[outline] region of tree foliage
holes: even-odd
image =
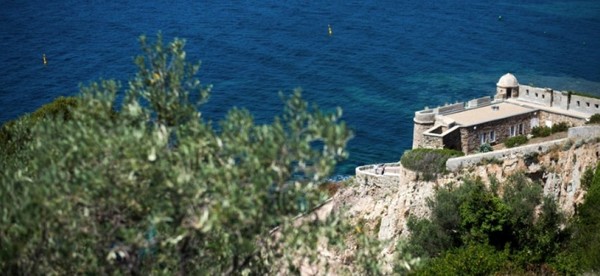
[[[440,149],[419,148],[405,151],[401,158],[401,164],[406,168],[421,173],[425,181],[434,179],[437,175],[446,171],[446,161],[450,158],[465,155],[462,152],[449,149]]]
[[[0,127],[0,167],[5,167],[8,162],[19,156],[19,152],[31,141],[31,129],[42,120],[46,118],[69,121],[72,117],[70,108],[77,106],[79,101],[74,97],[60,97],[48,104],[44,105],[34,112],[17,119],[7,122]]]
[[[600,270],[600,232],[597,230],[600,229],[600,163],[597,163],[592,183],[589,187],[584,199],[584,203],[579,206],[577,210],[577,214],[574,219],[573,227],[573,237],[569,244],[566,253],[562,256],[566,263],[576,263],[575,267],[578,268],[577,272],[588,271],[593,271],[597,274]]]
[[[553,198],[542,198],[541,187],[521,174],[510,176],[503,184],[493,183],[492,190],[488,189],[480,179],[467,179],[458,187],[451,185],[437,190],[434,197],[427,202],[432,216],[428,219],[410,218],[408,224],[411,234],[408,248],[410,253],[428,260],[418,273],[437,275],[442,272],[455,271],[449,274],[483,275],[496,272],[512,274],[523,269],[538,272],[543,271],[543,264],[553,261],[552,257],[557,255],[566,238],[566,232],[560,229],[564,219]],[[498,186],[503,186],[503,194],[497,191]]]
[[[337,161],[346,157],[345,145],[352,134],[340,120],[341,110],[334,114],[326,114],[302,100],[300,90],[285,98],[283,115],[275,117],[271,124],[256,124],[247,110],[234,108],[215,126],[205,121],[198,109],[207,99],[210,89],[195,78],[199,65],[185,62],[184,41],[177,39],[165,45],[159,36],[155,43],[148,43],[144,36],[140,40],[144,54],[136,59],[139,72],[130,81],[121,105],[115,100],[121,86],[116,81],[104,81],[84,87],[75,105],[69,105],[67,116],[49,118],[43,115],[33,127],[12,126],[11,133],[19,135],[30,131],[31,140],[18,151],[23,158],[15,158],[6,163],[0,176],[0,268],[8,274],[122,274],[176,273],[201,274],[277,273],[282,270],[296,270],[304,263],[314,264],[318,244],[342,246],[344,237],[351,228],[336,218],[301,225],[294,224],[294,217],[313,208],[327,196],[319,191],[319,185],[331,174]],[[366,271],[373,271],[373,258],[363,258]],[[280,226],[278,235],[269,234],[274,226]]]

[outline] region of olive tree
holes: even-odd
[[[302,265],[318,263],[318,248],[344,245],[343,239],[352,228],[336,217],[300,225],[294,223],[294,217],[308,211],[327,197],[318,188],[332,172],[337,162],[347,156],[345,146],[352,134],[340,119],[341,111],[325,113],[303,101],[299,90],[284,99],[283,113],[268,124],[256,124],[250,112],[235,107],[215,126],[200,114],[201,106],[208,98],[211,86],[204,86],[195,78],[200,65],[185,62],[184,40],[177,39],[165,45],[159,35],[155,43],[149,43],[143,35],[140,40],[143,52],[136,60],[139,71],[129,82],[122,102],[115,98],[122,88],[116,81],[103,81],[83,87],[77,103],[70,110],[70,120],[54,117],[42,119],[31,131],[31,138],[20,154],[28,157],[16,159],[2,168],[0,194],[0,266],[5,272],[20,274],[71,274],[75,273],[126,274],[204,273],[208,274],[271,273],[300,269]],[[370,258],[362,258],[369,273],[376,271]],[[280,226],[280,235],[272,235],[269,230]]]

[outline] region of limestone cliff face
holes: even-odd
[[[409,214],[421,217],[429,215],[427,199],[433,196],[435,189],[452,183],[460,184],[462,180],[468,177],[481,177],[486,184],[492,176],[502,181],[514,173],[522,172],[534,181],[543,185],[544,194],[556,199],[562,211],[569,216],[573,214],[575,205],[582,202],[585,192],[580,185],[580,179],[586,168],[595,166],[600,154],[600,143],[597,138],[586,142],[582,140],[575,141],[569,140],[562,145],[554,147],[545,153],[536,154],[515,154],[507,157],[503,160],[496,160],[463,169],[459,171],[438,177],[435,181],[420,181],[416,173],[402,167],[390,168],[385,175],[377,175],[369,168],[358,169],[354,185],[342,190],[336,194],[331,202],[334,209],[340,210],[366,231],[377,237],[386,246],[381,256],[390,261],[399,240],[409,234],[406,224]]]

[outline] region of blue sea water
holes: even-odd
[[[412,118],[415,110],[493,94],[498,77],[507,72],[513,72],[522,83],[559,89],[571,89],[600,95],[600,1],[460,1],[456,0],[418,1],[255,1],[18,1],[6,0],[0,6],[0,122],[13,119],[61,96],[77,94],[79,85],[103,78],[120,80],[124,84],[135,72],[133,57],[140,53],[137,37],[146,33],[150,38],[161,30],[167,40],[177,37],[186,38],[189,59],[203,61],[199,76],[203,83],[214,85],[210,102],[201,109],[205,117],[217,121],[233,106],[244,107],[250,110],[259,122],[268,122],[283,109],[278,91],[288,92],[302,86],[304,97],[325,109],[344,108],[344,119],[356,134],[349,144],[350,158],[338,167],[338,174],[352,174],[354,167],[363,164],[396,161],[412,143]],[[48,64],[43,67],[41,55],[46,53]],[[333,36],[328,36],[328,24],[332,26]]]

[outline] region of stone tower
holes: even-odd
[[[413,142],[413,148],[417,148],[422,147],[424,141],[424,137],[423,133],[427,130],[434,126],[435,122],[435,114],[433,109],[426,109],[419,111],[415,112],[415,116],[413,120],[414,121]]]
[[[519,84],[515,76],[510,73],[507,73],[500,78],[497,84],[497,92],[494,99],[502,99],[514,98],[518,97],[519,93]]]

